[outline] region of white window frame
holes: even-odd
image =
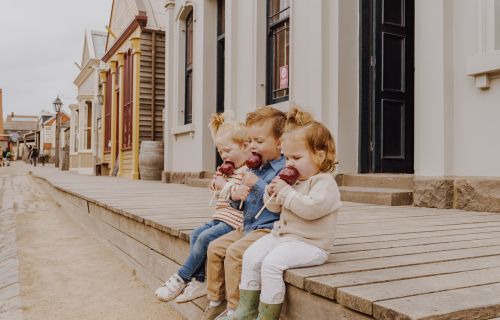
[[[185,61],[186,39],[186,34],[187,30],[186,25],[186,18],[192,11],[193,17],[193,29],[196,25],[197,14],[195,4],[191,1],[187,1],[178,11],[176,15],[176,27],[175,42],[177,46],[175,50],[175,68],[177,69],[175,73],[178,81],[175,81],[174,110],[176,114],[173,118],[175,123],[170,133],[177,137],[179,135],[189,134],[194,139],[194,129],[195,115],[193,109],[193,115],[191,123],[187,124],[184,124],[185,114]],[[193,84],[195,83],[195,76],[196,78],[195,67],[196,59],[193,59]],[[193,41],[193,52],[196,52],[196,41]],[[193,85],[193,96],[195,96],[195,86]],[[196,34],[195,30],[192,34]]]
[[[482,89],[488,89],[490,86],[490,79],[500,78],[500,0],[478,0],[478,31],[477,54],[473,56],[467,57],[466,66],[466,75],[475,77],[476,83],[476,87]]]
[[[85,117],[83,117],[82,121],[83,125],[82,128],[83,140],[84,142],[82,150],[85,151],[91,151],[92,149],[93,140],[92,135],[92,118],[90,124],[88,122],[88,115],[89,109],[92,109],[93,103],[92,101],[88,100],[86,100],[84,104],[85,108]],[[88,143],[88,131],[90,131],[90,134],[91,144],[87,149]],[[94,116],[92,113],[92,117]]]

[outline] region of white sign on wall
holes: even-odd
[[[55,139],[54,130],[53,126],[47,126],[45,127],[44,128],[44,143],[49,143],[53,145],[55,144]]]

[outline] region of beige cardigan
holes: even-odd
[[[339,189],[333,176],[329,173],[319,173],[304,181],[298,181],[293,187],[288,185],[281,190],[275,199],[271,200],[267,207],[271,211],[277,213],[281,211],[280,220],[275,223],[272,232],[274,235],[282,237],[290,237],[313,245],[328,252],[332,250],[336,232],[335,232],[337,212],[341,205]],[[269,197],[267,190],[264,194],[264,201],[268,201]]]

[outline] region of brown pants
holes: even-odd
[[[239,285],[241,276],[243,252],[254,242],[271,231],[267,229],[261,229],[252,231],[246,234],[239,228],[213,241],[209,244],[207,256],[207,281],[208,299],[212,301],[220,301],[227,300],[227,307],[233,310],[237,308],[239,300]]]

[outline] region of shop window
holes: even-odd
[[[267,45],[267,98],[268,104],[272,104],[288,100],[289,96],[289,49],[290,27],[290,0],[267,0],[267,24],[268,28]]]

